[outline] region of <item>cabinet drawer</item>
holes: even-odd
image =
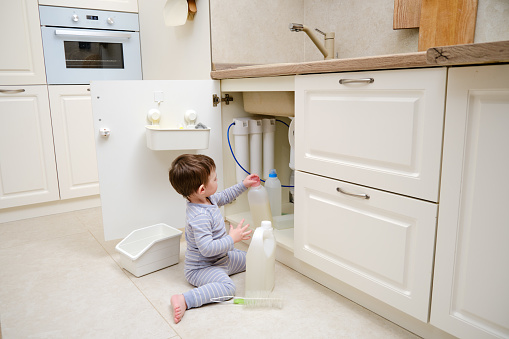
[[[443,128],[446,74],[446,68],[366,72],[297,76],[296,81],[295,161],[297,169],[388,191],[436,202],[438,195]],[[374,82],[362,82],[340,83],[340,79],[370,79]]]
[[[429,309],[437,210],[436,204],[326,178],[296,171],[295,226],[294,253],[297,258],[362,291],[427,323]],[[337,191],[338,187],[348,193],[369,195],[369,199],[348,195]]]

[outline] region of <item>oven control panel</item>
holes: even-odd
[[[46,6],[39,6],[41,26],[62,27],[101,29],[132,31],[139,31],[138,14],[132,13],[119,12],[73,8]]]

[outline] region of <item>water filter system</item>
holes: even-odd
[[[293,144],[294,134],[292,126],[295,118],[291,118],[293,123],[289,125],[282,120],[271,118],[265,119],[235,118],[233,122],[229,125],[227,132],[227,138],[230,151],[237,165],[236,170],[236,176],[237,182],[241,182],[245,178],[246,174],[256,173],[263,179],[269,178],[270,170],[274,169],[274,149],[276,125],[276,121],[282,123],[290,128],[289,135],[289,139],[291,148],[290,161],[289,167],[294,170],[293,159]],[[235,152],[234,153],[230,139],[230,128],[234,137]],[[293,187],[293,185],[282,185],[282,187]]]

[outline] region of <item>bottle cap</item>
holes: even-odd
[[[273,177],[271,178],[277,177],[277,174],[275,169],[271,169],[269,173],[269,177]]]
[[[264,229],[272,229],[272,225],[271,221],[265,220],[261,222],[261,227]]]

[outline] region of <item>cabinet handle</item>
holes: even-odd
[[[356,83],[372,83],[374,82],[374,78],[363,78],[359,79],[341,79],[339,80],[339,84]]]
[[[343,190],[339,187],[338,188],[337,186],[336,191],[341,193],[347,195],[360,198],[366,199],[370,199],[370,196],[367,194],[356,194],[347,192]]]
[[[25,92],[25,89],[21,89],[11,90],[0,89],[0,91],[1,93],[12,94],[20,93]]]

